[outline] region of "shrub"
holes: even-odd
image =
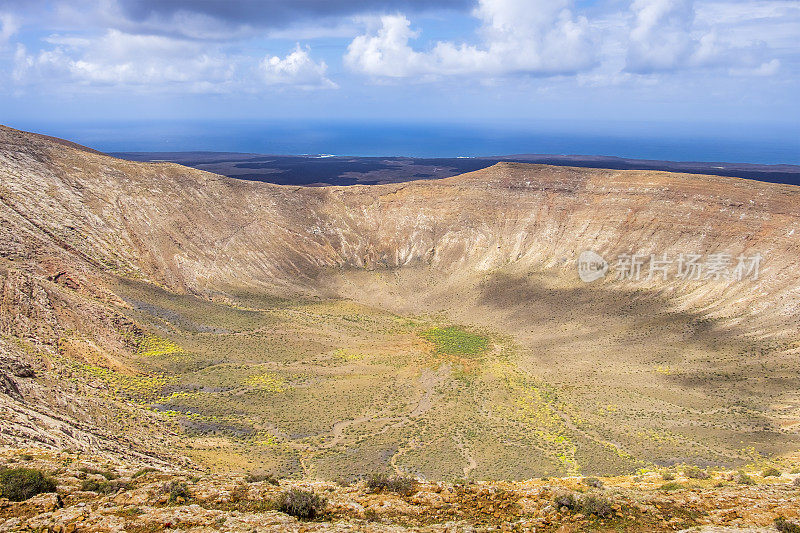
[[[782,533],[800,533],[800,527],[797,523],[786,520],[784,517],[779,517],[774,520],[774,525],[777,530]]]
[[[384,474],[373,474],[367,481],[368,489],[374,492],[392,492],[403,495],[410,495],[413,491],[415,482],[413,478],[400,476],[388,476]]]
[[[573,494],[564,494],[556,497],[553,502],[557,508],[566,508],[571,511],[579,512],[587,516],[594,515],[600,518],[608,518],[614,513],[613,507],[610,501],[602,497],[589,495],[583,496],[577,496]]]
[[[279,485],[279,479],[270,473],[258,473],[254,474],[248,474],[246,477],[246,481],[249,483],[266,482],[273,485]]]
[[[119,489],[126,490],[129,484],[114,480],[97,480],[87,479],[81,483],[81,490],[95,492],[99,494],[111,494],[116,493]]]
[[[134,479],[141,477],[150,472],[152,472],[156,471],[154,468],[150,467],[144,467],[135,472],[131,477]]]
[[[24,453],[19,456],[22,461],[26,461],[27,462],[33,460],[33,456],[30,454]]]
[[[679,483],[675,482],[669,482],[664,484],[658,489],[660,490],[667,491],[678,490],[684,488],[682,487],[684,486]]]
[[[781,473],[777,468],[773,467],[767,467],[762,473],[762,477],[780,477]]]
[[[181,503],[187,501],[192,497],[186,483],[178,480],[174,480],[162,486],[162,491],[169,496],[168,501],[172,503]]]
[[[91,474],[98,475],[102,476],[108,480],[112,480],[117,478],[119,476],[115,472],[108,470],[104,470],[91,467],[83,467],[79,469],[79,471],[86,474]]]
[[[576,510],[578,506],[578,500],[575,495],[571,494],[566,494],[558,496],[554,499],[554,505],[558,508],[566,508],[570,510]]]
[[[323,513],[327,503],[325,499],[311,491],[299,489],[290,489],[279,496],[277,503],[277,509],[282,512],[302,520],[307,520],[315,518]]]
[[[666,472],[662,474],[662,479],[666,481],[671,481],[675,479],[675,477],[674,473],[670,472]]]
[[[584,484],[590,487],[597,488],[603,488],[604,484],[601,480],[595,477],[588,477],[590,478],[585,478],[583,481]]]
[[[611,503],[605,498],[597,496],[583,496],[579,501],[579,509],[584,515],[589,516],[594,515],[600,518],[607,518],[612,516],[614,511]]]
[[[748,485],[755,485],[756,483],[754,479],[748,475],[744,473],[740,473],[738,477],[737,481],[739,484]]]
[[[800,477],[796,477],[793,482],[793,485],[797,487],[800,487]]]
[[[26,468],[16,468],[0,471],[0,495],[12,501],[22,501],[42,493],[55,492],[56,488],[56,483],[53,478],[36,469]]]
[[[684,469],[684,475],[689,478],[693,479],[697,479],[701,480],[708,479],[710,476],[706,471],[697,467],[692,466]]]

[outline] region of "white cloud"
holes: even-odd
[[[428,70],[427,59],[425,54],[413,50],[409,45],[409,40],[416,37],[418,33],[410,29],[410,21],[402,15],[384,16],[380,19],[381,26],[375,35],[359,35],[350,44],[344,59],[345,64],[351,69],[377,76],[402,77],[423,73]]]
[[[30,53],[22,44],[18,46],[15,58],[14,80],[19,84],[53,84],[56,80],[76,87],[127,87],[150,91],[176,91],[203,93],[217,93],[237,91],[257,92],[266,85],[295,85],[307,88],[333,85],[325,76],[326,64],[312,62],[307,50],[299,48],[282,59],[276,57],[266,59],[259,65],[258,58],[226,54],[218,44],[153,35],[137,35],[109,29],[101,37],[93,38],[54,35],[44,40],[53,47]],[[253,75],[259,69],[261,75]]]
[[[627,56],[627,69],[636,72],[647,72],[655,70],[670,70],[686,64],[692,57],[699,45],[698,41],[692,38],[690,30],[694,20],[694,14],[691,0],[634,0],[631,5],[634,21],[630,34],[630,43]]]
[[[266,85],[290,85],[305,88],[335,88],[336,84],[326,77],[327,66],[324,61],[317,63],[312,60],[307,49],[302,49],[298,43],[294,51],[283,58],[276,56],[263,58],[260,66]]]
[[[61,79],[85,86],[134,86],[163,88],[169,86],[179,86],[183,89],[200,92],[221,91],[233,80],[234,67],[224,55],[212,49],[204,49],[199,43],[149,35],[133,35],[110,29],[101,38],[93,39],[53,36],[46,40],[55,47],[30,54],[20,44],[16,58],[15,78],[22,83],[32,83],[50,79]]]
[[[481,45],[440,41],[429,51],[416,51],[409,42],[418,37],[420,33],[411,29],[410,22],[404,15],[382,16],[377,30],[356,37],[350,44],[344,59],[346,65],[353,70],[380,77],[400,77],[475,74],[491,77],[522,73],[541,75],[552,75],[572,73],[591,68],[595,62],[588,21],[582,17],[575,17],[570,9],[568,0],[481,0],[472,14],[481,21],[480,33]]]
[[[7,13],[0,13],[0,47],[4,46],[19,29],[19,21],[14,15]]]
[[[753,68],[731,68],[731,74],[743,76],[757,76],[770,77],[776,75],[780,69],[781,63],[779,59],[773,59],[763,63],[757,67]]]
[[[626,71],[643,74],[655,72],[704,67],[727,67],[732,69],[747,70],[764,75],[771,71],[776,72],[778,63],[774,63],[772,58],[765,57],[768,50],[764,42],[737,38],[730,28],[738,22],[753,21],[754,17],[774,14],[776,6],[761,5],[743,9],[741,5],[730,2],[702,3],[702,16],[698,16],[693,0],[634,0],[630,7],[633,20],[629,36],[626,61]],[[760,31],[764,31],[766,26],[761,22]]]

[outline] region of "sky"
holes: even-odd
[[[430,124],[484,123],[493,127],[540,125],[576,131],[635,135],[660,129],[708,136],[737,134],[743,137],[800,136],[800,0],[243,0],[0,0],[0,123],[16,126],[100,121],[120,123],[151,120],[264,121],[332,120]]]

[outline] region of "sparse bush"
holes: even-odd
[[[279,485],[279,479],[271,473],[260,473],[252,474],[253,473],[246,475],[246,481],[249,483],[266,482],[272,485]]]
[[[612,516],[614,511],[611,502],[605,498],[598,496],[582,496],[579,501],[579,509],[584,515],[589,516],[594,515],[600,518],[608,518]]]
[[[95,492],[99,494],[111,494],[115,493],[119,490],[126,490],[129,484],[115,480],[103,480],[87,479],[81,483],[81,490],[86,491]]]
[[[233,503],[237,503],[249,500],[249,486],[245,483],[240,483],[234,488],[230,491],[230,501]]]
[[[756,483],[754,479],[748,475],[744,473],[740,473],[738,477],[737,481],[739,484],[748,485],[755,485]]]
[[[711,476],[704,470],[694,466],[684,468],[684,475],[689,478],[694,479],[703,480],[707,479]]]
[[[33,456],[30,454],[24,453],[19,456],[21,460],[27,462],[33,460]]]
[[[22,501],[42,493],[55,492],[57,486],[55,480],[41,471],[36,469],[26,468],[15,468],[0,471],[0,495],[12,501]]]
[[[659,489],[660,490],[667,491],[678,490],[684,488],[682,487],[684,486],[679,483],[672,481],[674,482],[669,482],[662,485]]]
[[[290,489],[279,496],[277,503],[277,509],[281,512],[295,517],[302,520],[310,520],[320,515],[324,512],[327,502],[324,498],[318,495],[313,492],[300,489]]]
[[[590,495],[580,496],[573,494],[564,494],[556,497],[553,502],[558,509],[565,508],[569,510],[581,513],[587,516],[595,515],[600,518],[607,518],[613,515],[614,510],[610,501],[603,497]]]
[[[79,471],[86,474],[91,474],[98,475],[102,476],[108,480],[112,480],[117,478],[118,476],[114,471],[108,470],[99,469],[91,467],[83,467],[79,469]]]
[[[773,467],[767,467],[762,473],[762,477],[780,477],[781,473],[777,468]]]
[[[578,500],[575,495],[571,494],[566,494],[558,496],[554,499],[554,504],[558,509],[565,508],[572,510],[576,510],[578,506]]]
[[[162,486],[162,491],[169,496],[168,501],[172,503],[182,503],[189,500],[191,496],[190,492],[186,483],[178,480],[174,480]]]
[[[788,520],[783,517],[779,517],[774,520],[774,525],[777,530],[782,533],[800,533],[800,525],[794,522]]]
[[[800,487],[800,477],[796,477],[793,482],[793,485],[797,487]]]
[[[144,467],[137,471],[132,475],[132,479],[135,479],[145,475],[145,474],[156,471],[154,468],[150,467]]]
[[[410,495],[413,491],[415,482],[413,478],[400,476],[388,476],[384,474],[373,474],[367,481],[367,487],[373,492],[393,492],[402,495]]]
[[[674,473],[670,472],[666,472],[662,474],[662,479],[665,481],[671,481],[675,479],[675,477]]]
[[[584,484],[590,487],[597,488],[603,488],[604,484],[601,480],[595,477],[588,477],[590,478],[585,478],[583,481]]]

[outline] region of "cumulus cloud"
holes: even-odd
[[[325,76],[326,64],[312,61],[307,50],[299,48],[282,59],[277,57],[266,58],[259,67],[257,58],[226,54],[219,46],[162,36],[129,34],[116,30],[109,30],[98,38],[51,36],[45,40],[53,47],[29,53],[24,45],[18,45],[15,58],[14,78],[18,84],[33,84],[57,81],[80,87],[128,87],[151,91],[166,91],[173,90],[204,93],[215,93],[238,91],[256,91],[267,85],[295,85],[308,88],[334,85]],[[253,71],[261,69],[261,77],[253,75]]]
[[[630,44],[627,56],[627,67],[629,71],[640,72],[673,69],[690,61],[700,46],[700,42],[692,37],[690,32],[694,17],[693,8],[691,0],[635,0],[630,6],[634,16],[634,23],[630,33]]]
[[[481,22],[480,32],[481,45],[440,41],[429,51],[417,51],[409,43],[419,36],[419,32],[411,29],[411,22],[402,14],[380,17],[380,25],[375,31],[357,36],[349,45],[344,61],[349,68],[374,76],[393,77],[455,75],[476,74],[490,76],[500,76],[518,73],[549,75],[573,73],[592,67],[595,63],[588,21],[573,14],[567,0],[480,0],[474,14]]]
[[[222,91],[233,79],[234,67],[223,54],[212,50],[205,50],[199,44],[159,36],[126,34],[117,30],[110,30],[97,39],[77,38],[53,36],[46,40],[55,47],[29,54],[23,45],[18,46],[15,61],[15,79],[21,83],[33,83],[43,80],[63,80],[85,86],[135,86],[155,88],[174,86],[193,91],[206,92]]]
[[[410,22],[405,16],[399,15],[380,17],[380,27],[375,34],[358,36],[349,45],[344,60],[345,64],[352,69],[377,76],[404,77],[427,72],[430,68],[428,58],[425,54],[413,50],[409,44],[409,40],[416,37],[419,33],[410,29]]]
[[[296,49],[283,58],[277,56],[265,57],[261,62],[260,66],[265,82],[269,85],[290,85],[305,88],[335,88],[336,84],[326,77],[327,66],[324,60],[318,63],[313,61],[309,54],[308,48],[302,49],[298,43]]]
[[[717,27],[718,20],[698,20],[693,0],[634,0],[630,7],[633,21],[629,35],[626,63],[626,71],[640,74],[700,67],[724,67],[766,75],[777,70],[779,63],[766,56],[767,49],[763,41],[734,42],[729,34],[724,38],[720,36],[729,32],[727,27]],[[716,11],[721,14],[726,11],[720,6],[716,6]],[[731,6],[735,12],[736,6]]]

